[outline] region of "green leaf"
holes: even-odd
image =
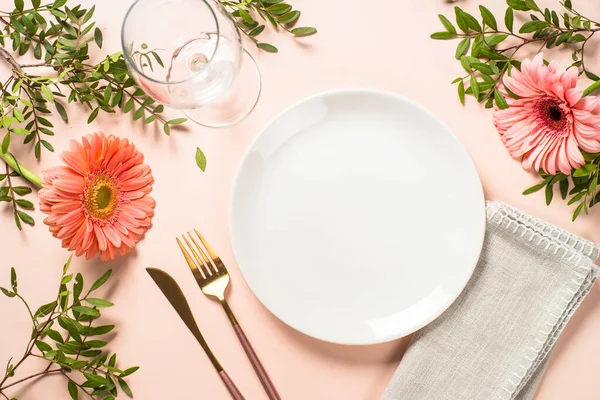
[[[595,164],[585,164],[573,172],[573,177],[585,177],[589,176],[592,172],[596,171],[597,167]]]
[[[432,39],[437,40],[448,40],[452,39],[456,37],[456,34],[454,34],[450,32],[436,32],[430,35],[431,40]]]
[[[72,381],[68,381],[68,391],[70,396],[72,400],[78,400],[78,388],[76,384]]]
[[[313,35],[313,34],[317,33],[317,29],[312,27],[298,27],[291,30],[291,33],[298,37],[305,36]]]
[[[54,104],[61,118],[66,122],[68,122],[68,117],[65,109],[63,105],[57,101],[56,100]]]
[[[529,33],[541,30],[549,26],[549,23],[545,21],[537,21],[533,20],[535,21],[529,21],[522,25],[520,29],[519,28],[519,33]]]
[[[477,32],[483,32],[483,30],[479,22],[476,18],[471,15],[470,14],[463,11],[463,17],[468,27]]]
[[[538,191],[545,187],[549,181],[549,179],[547,179],[540,183],[534,185],[522,192],[523,195],[527,195]]]
[[[81,355],[85,357],[95,357],[102,353],[102,351],[100,350],[88,350],[82,352]]]
[[[553,186],[551,185],[547,185],[545,191],[545,197],[546,205],[550,205],[551,202],[553,198]]]
[[[468,33],[469,29],[468,25],[464,17],[464,12],[458,7],[456,6],[454,7],[456,20],[458,26],[464,33]]]
[[[525,3],[528,8],[532,10],[534,10],[539,12],[541,11],[537,4],[536,4],[534,0],[525,0]]]
[[[145,108],[141,107],[134,112],[133,116],[133,120],[137,120],[141,118],[144,114],[144,109]]]
[[[97,279],[91,287],[90,290],[90,292],[95,290],[101,287],[110,277],[112,273],[112,270],[108,270],[99,278]]]
[[[4,137],[2,141],[1,147],[2,153],[7,153],[10,145],[10,132],[7,132]],[[5,196],[5,195],[6,194],[2,195]]]
[[[474,75],[471,75],[470,78],[470,87],[472,90],[473,94],[477,99],[479,96],[479,85]]]
[[[129,112],[133,109],[134,103],[134,102],[133,98],[130,98],[125,104],[123,110],[124,113],[128,113]]]
[[[79,273],[78,272],[75,278],[75,282],[73,286],[73,296],[76,302],[77,301],[78,301],[82,292],[83,288],[83,278],[81,274]]]
[[[65,284],[69,283],[72,279],[73,278],[73,274],[69,274],[69,275],[64,276],[61,281],[61,284]]]
[[[600,79],[600,77],[591,72],[587,71],[585,73],[588,78],[594,81],[599,81]]]
[[[86,13],[81,23],[82,25],[87,23],[91,18],[93,15],[95,11],[95,5],[93,5]]]
[[[155,59],[158,64],[162,67],[164,67],[164,64],[161,58],[160,57],[155,51],[151,52],[151,53]]]
[[[460,59],[461,64],[463,67],[467,72],[471,72],[471,67],[469,59],[465,56],[461,56]]]
[[[516,10],[523,11],[529,11],[530,9],[526,4],[524,0],[507,0],[507,3],[509,7],[511,7]]]
[[[581,199],[586,193],[585,191],[579,193],[569,200],[568,205],[569,205],[573,204]]]
[[[206,168],[207,161],[205,155],[199,147],[197,147],[196,152],[195,158],[197,166],[204,172]]]
[[[156,118],[155,115],[150,115],[150,116],[145,119],[144,119],[143,123],[146,124],[148,124],[154,121],[155,121]]]
[[[78,312],[84,315],[87,315],[92,317],[96,317],[100,316],[100,312],[97,310],[90,307],[84,306],[78,305],[80,306],[75,306],[74,305],[73,310]]]
[[[23,211],[17,211],[18,217],[19,215],[20,220],[29,225],[33,226],[35,225],[35,221],[34,220],[30,215]]]
[[[41,144],[47,149],[52,152],[54,151],[54,149],[52,145],[47,141],[42,139],[41,141],[40,139]]]
[[[285,13],[286,13],[292,9],[292,6],[287,4],[281,3],[279,4],[275,4],[268,7],[267,10],[270,14],[275,15],[281,15]]]
[[[34,207],[33,203],[25,199],[17,199],[15,200],[16,204],[25,209],[29,210],[33,210],[34,208]]]
[[[96,336],[103,335],[112,331],[115,327],[114,325],[102,325],[104,326],[92,327],[88,328],[86,327],[82,333],[85,335],[90,336]]]
[[[11,132],[16,134],[25,136],[29,134],[30,133],[27,129],[23,128],[11,128]]]
[[[103,347],[107,345],[107,343],[106,341],[96,340],[90,340],[85,342],[85,344],[89,346],[91,348],[99,348]]]
[[[10,298],[15,297],[16,295],[15,293],[6,289],[2,287],[0,287],[0,291],[6,296]]]
[[[512,8],[507,8],[505,15],[505,25],[510,32],[512,33],[513,31],[514,17],[514,13]]]
[[[492,35],[485,38],[485,42],[490,46],[494,46],[504,41],[508,36],[507,34],[499,34],[497,35]]]
[[[15,8],[19,11],[23,11],[24,9],[24,0],[14,0]]]
[[[254,20],[250,14],[246,10],[242,8],[238,8],[238,11],[241,18],[248,23],[252,24],[254,21]]]
[[[109,301],[97,298],[88,298],[84,300],[94,306],[100,308],[111,307],[115,304]]]
[[[249,36],[253,37],[258,35],[263,32],[264,28],[265,30],[265,25],[259,25],[259,26],[251,30],[248,34]],[[292,33],[294,33],[293,31]]]
[[[466,37],[460,41],[456,49],[455,56],[456,59],[460,59],[460,57],[466,54],[470,45],[470,37]]]
[[[42,317],[44,317],[52,312],[56,307],[56,301],[54,301],[40,306],[33,315],[37,318]]]
[[[278,52],[278,49],[274,46],[270,44],[259,42],[261,43],[257,43],[257,47],[264,50],[269,52],[276,53]]]
[[[17,194],[21,196],[23,196],[31,193],[32,191],[32,189],[28,187],[24,186],[16,186],[18,187],[13,187],[13,191]]]
[[[48,330],[47,334],[50,338],[56,342],[61,343],[65,342],[64,341],[61,335],[58,331],[51,329],[49,330]]]
[[[488,26],[494,30],[497,30],[497,22],[494,16],[490,11],[490,10],[485,7],[481,4],[479,7],[484,23]]]
[[[99,107],[98,107],[94,109],[89,116],[87,122],[87,124],[89,124],[94,121],[97,116],[99,112]]]
[[[129,396],[131,396],[133,395],[131,390],[128,385],[122,378],[119,377],[117,378],[119,385],[123,391],[124,392]]]
[[[503,95],[497,90],[494,91],[494,96],[495,102],[499,109],[504,109],[508,108],[508,105]]]
[[[438,17],[448,32],[455,34],[457,33],[456,29],[452,23],[443,15],[442,14],[438,14]]]
[[[138,366],[134,366],[134,367],[129,368],[125,370],[121,375],[120,373],[120,377],[125,377],[130,375],[136,372],[139,368]]]
[[[471,67],[475,69],[483,74],[488,75],[493,75],[494,73],[490,67],[487,64],[479,62],[471,62]]]
[[[34,51],[34,57],[39,60],[40,58],[41,60],[42,54],[41,46],[39,43],[35,46]]]
[[[464,82],[461,80],[458,86],[458,93],[459,99],[462,105],[466,104],[465,103],[465,93]]]
[[[76,323],[72,319],[65,317],[61,316],[57,318],[59,325],[68,332],[75,341],[80,342],[81,342],[81,337],[78,330]]]
[[[103,38],[101,30],[97,27],[96,26],[94,33],[94,40],[98,47],[101,48],[102,46]]]
[[[576,208],[572,218],[572,221],[575,221],[579,215],[581,211],[586,203],[585,202],[581,202],[583,203],[579,204],[577,208]]]
[[[185,123],[187,120],[187,118],[175,118],[177,119],[172,119],[168,121],[168,124],[172,125],[176,125]]]
[[[169,127],[168,123],[165,123],[163,127],[164,131],[166,135],[170,135],[170,125]]]
[[[94,386],[92,387],[95,387],[105,385],[109,385],[110,383],[108,380],[100,376],[93,373],[85,372],[83,373],[88,382]]]
[[[48,344],[42,341],[38,340],[35,343],[36,347],[41,351],[44,352],[53,350],[52,349],[52,347]]]
[[[49,87],[43,84],[41,84],[41,92],[44,99],[51,103],[55,102],[54,101],[54,96],[52,92]]]
[[[300,15],[300,11],[295,10],[286,13],[277,18],[277,21],[283,24],[290,24],[297,20],[298,19]]]
[[[586,38],[584,35],[580,34],[575,34],[577,35],[574,35],[567,40],[568,43],[575,43],[582,42],[586,40]]]

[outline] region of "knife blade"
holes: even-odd
[[[146,268],[146,270],[173,307],[193,335],[204,350],[213,365],[218,372],[222,372],[223,368],[207,344],[200,331],[186,299],[181,289],[175,280],[169,274],[162,270],[154,268]]]

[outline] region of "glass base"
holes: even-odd
[[[245,48],[240,70],[237,76],[229,90],[227,95],[208,105],[183,111],[187,117],[192,121],[200,125],[208,127],[226,127],[234,125],[244,119],[255,107],[260,97],[261,89],[261,76],[259,68],[256,62],[250,53]]]

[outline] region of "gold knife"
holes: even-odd
[[[203,349],[220,376],[231,395],[234,400],[245,400],[243,396],[210,349],[203,337],[197,325],[187,301],[181,289],[177,283],[169,274],[162,270],[154,268],[146,268],[146,270],[184,322]]]

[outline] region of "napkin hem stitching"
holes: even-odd
[[[546,251],[552,251],[554,255],[561,253],[560,257],[574,262],[575,267],[583,273],[573,270],[578,279],[573,278],[564,289],[565,293],[559,297],[565,304],[559,309],[560,315],[549,314],[555,321],[548,320],[543,322],[552,327],[547,333],[540,329],[542,341],[535,337],[536,342],[540,344],[538,349],[533,345],[528,347],[533,357],[524,356],[527,361],[518,365],[523,371],[522,376],[515,372],[508,379],[509,388],[504,383],[500,388],[507,393],[497,392],[498,397],[503,400],[513,399],[526,384],[533,375],[537,368],[549,354],[562,330],[582,300],[589,291],[597,276],[598,268],[593,265],[592,256],[597,256],[597,249],[594,245],[575,236],[561,229],[519,212],[511,207],[501,203],[488,203],[488,220],[510,230],[514,224],[513,234],[517,234],[521,229],[521,236],[536,246],[542,247]],[[534,226],[526,226],[524,221]],[[551,246],[555,246],[553,250],[549,250]],[[515,384],[513,376],[517,378]],[[587,284],[583,285],[587,278]]]

